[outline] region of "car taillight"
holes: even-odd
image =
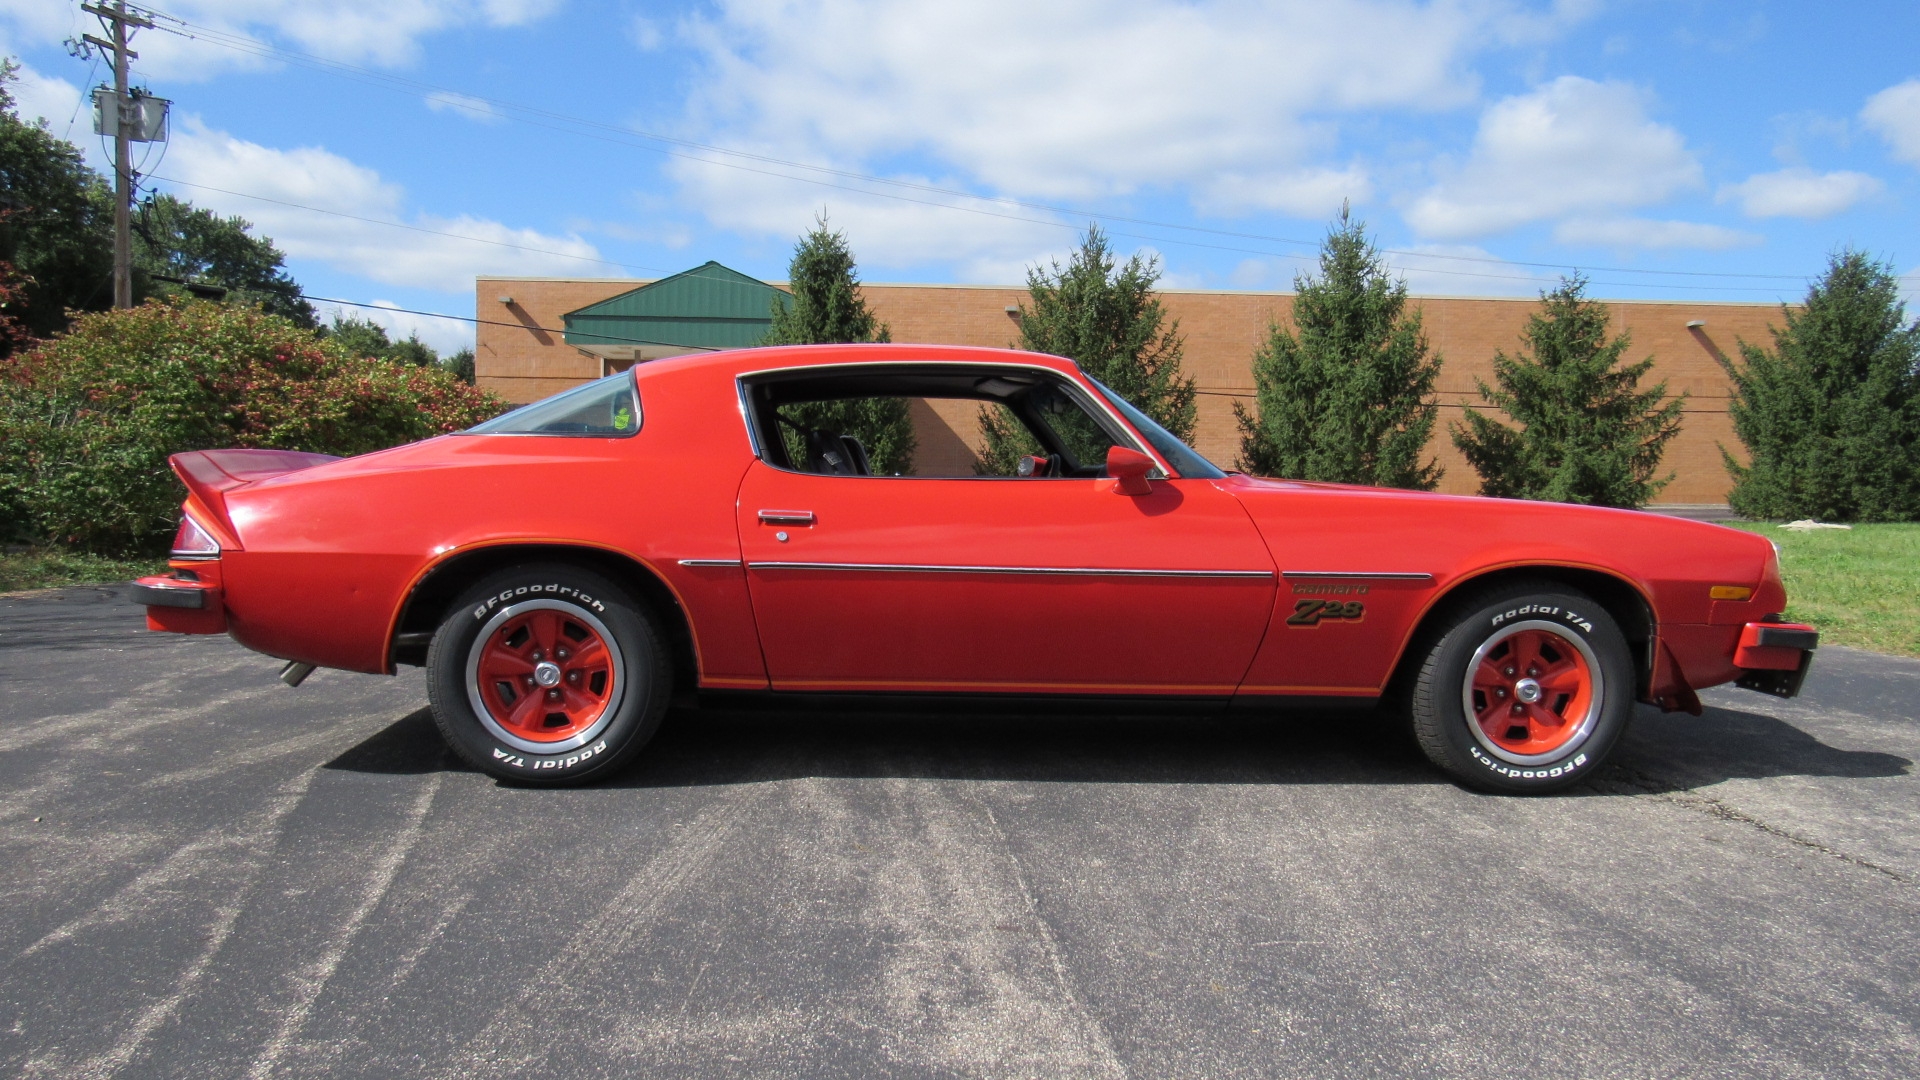
[[[171,558],[200,559],[218,558],[222,552],[219,543],[189,515],[184,515],[172,544],[170,554]]]

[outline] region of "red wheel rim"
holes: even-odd
[[[543,607],[509,618],[493,629],[482,643],[474,670],[478,697],[493,721],[509,735],[534,743],[559,743],[573,739],[599,722],[617,696],[617,666],[599,629],[564,610]]]
[[[1466,701],[1469,717],[1483,743],[1510,760],[1535,761],[1551,757],[1587,735],[1597,702],[1595,662],[1585,644],[1541,623],[1529,623],[1492,639],[1477,651],[1467,676]]]

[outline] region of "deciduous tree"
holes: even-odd
[[[144,291],[150,295],[182,295],[184,286],[154,279],[155,275],[227,289],[226,301],[254,305],[269,313],[281,315],[310,328],[317,325],[314,307],[301,295],[299,286],[284,270],[285,257],[269,238],[252,235],[252,224],[239,217],[223,217],[162,193],[142,203],[133,219],[135,267],[148,277]]]
[[[13,265],[22,276],[21,294],[11,306],[14,315],[35,337],[47,337],[66,329],[68,309],[99,309],[112,305],[112,196],[103,179],[85,164],[78,148],[53,136],[46,127],[19,119],[9,89],[15,66],[10,60],[0,60],[0,212],[0,260]]]

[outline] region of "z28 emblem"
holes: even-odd
[[[1294,614],[1286,620],[1289,626],[1314,626],[1324,619],[1360,620],[1364,612],[1364,604],[1358,601],[1344,602],[1315,599],[1301,599],[1296,601]]]

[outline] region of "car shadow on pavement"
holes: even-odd
[[[1836,748],[1797,726],[1770,715],[1708,706],[1701,717],[1665,714],[1643,705],[1592,794],[1613,794],[1620,783],[1642,792],[1660,793],[1703,787],[1730,779],[1762,779],[1791,776],[1862,779],[1910,776],[1914,761],[1892,753]]]
[[[422,774],[444,771],[473,771],[448,748],[434,723],[429,709],[422,708],[409,714],[345,751],[324,765],[328,769],[380,774]]]
[[[1275,717],[1139,716],[828,712],[812,709],[705,710],[673,710],[638,761],[600,786],[669,787],[740,784],[806,777],[899,777],[1076,782],[1268,784],[1442,783],[1393,725],[1369,711]],[[371,773],[412,774],[468,768],[446,749],[428,710],[411,713],[333,758],[325,768]]]
[[[1445,782],[1392,720],[1371,712],[1298,712],[1248,717],[825,712],[811,709],[674,710],[640,760],[601,786],[670,787],[738,784],[811,777],[955,779],[1044,782],[1209,784],[1428,784]],[[1710,707],[1702,717],[1665,716],[1643,707],[1605,774],[1575,793],[1614,795],[1683,790],[1731,779],[1793,776],[1867,778],[1909,775],[1914,762],[1899,755],[1835,748],[1777,717]],[[419,773],[467,770],[444,746],[427,709],[409,714],[330,761],[327,768],[374,773]]]

